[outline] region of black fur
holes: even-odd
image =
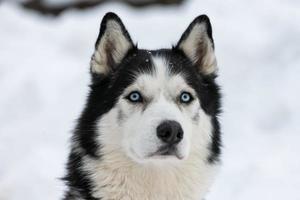
[[[67,175],[63,180],[66,182],[69,189],[65,195],[64,200],[76,200],[76,198],[81,197],[84,199],[91,200],[96,200],[98,199],[92,197],[92,190],[93,186],[92,183],[89,178],[89,175],[81,169],[82,164],[82,160],[83,154],[72,151],[69,156],[69,159],[67,165]]]
[[[72,140],[73,148],[71,151],[67,165],[67,174],[64,179],[69,187],[64,199],[69,200],[75,200],[73,191],[79,192],[83,199],[96,200],[92,195],[93,184],[89,178],[89,174],[82,169],[82,158],[87,155],[94,159],[101,159],[101,144],[96,142],[97,134],[95,130],[95,126],[98,119],[113,108],[120,94],[135,80],[136,76],[132,76],[132,74],[145,73],[154,73],[154,68],[151,61],[151,55],[156,56],[161,56],[166,57],[169,61],[169,66],[171,73],[178,74],[176,73],[184,74],[186,82],[195,90],[201,103],[201,107],[207,114],[211,116],[214,130],[212,143],[210,147],[211,155],[207,158],[209,163],[213,163],[218,161],[221,150],[220,148],[221,144],[220,126],[218,120],[218,116],[220,112],[221,98],[219,88],[215,81],[216,74],[207,75],[201,74],[193,64],[181,50],[176,46],[171,49],[162,49],[153,51],[141,50],[134,46],[129,50],[121,63],[116,66],[115,70],[107,75],[101,75],[91,72],[92,80],[90,87],[90,92],[84,109],[78,121]],[[125,36],[132,42],[130,36],[119,18],[114,13],[109,13],[103,18],[99,35],[95,46],[97,46],[106,29],[106,23],[108,19],[113,19],[120,23]],[[194,23],[206,22],[208,34],[213,43],[211,27],[207,16],[202,15],[194,20],[187,30],[183,35],[180,40],[184,40]]]

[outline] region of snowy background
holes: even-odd
[[[209,0],[191,0],[179,7],[153,7],[137,10],[122,4],[110,3],[84,11],[69,11],[56,18],[44,16],[23,10],[13,3],[5,2],[0,5],[0,162],[0,200],[52,200],[61,198],[64,187],[59,179],[64,173],[64,165],[68,154],[69,138],[76,119],[83,107],[89,84],[89,60],[92,53],[102,16],[108,11],[114,11],[120,15],[134,40],[139,42],[141,48],[154,48],[168,47],[176,42],[186,27],[197,15],[205,13],[211,18],[216,46],[216,52],[220,69],[218,82],[223,86],[224,102],[222,120],[224,145],[223,166],[207,200],[300,200],[300,37],[300,0],[253,0],[249,1],[229,0],[225,1]]]

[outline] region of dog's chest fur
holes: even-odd
[[[92,194],[93,197],[103,200],[187,200],[201,200],[211,184],[215,172],[216,166],[212,166],[207,164],[201,160],[201,156],[195,155],[191,156],[183,165],[177,166],[162,167],[152,166],[140,166],[133,163],[121,153],[116,153],[104,158],[100,161],[94,160],[90,158],[85,158],[85,169],[89,174],[94,186]]]

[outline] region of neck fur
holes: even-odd
[[[204,197],[211,183],[217,166],[205,162],[198,153],[193,153],[185,160],[174,163],[169,165],[140,164],[133,161],[120,151],[116,150],[110,150],[109,153],[103,154],[100,160],[96,160],[89,157],[84,157],[84,168],[89,174],[94,186],[93,191],[93,196],[102,200],[138,200],[142,199],[147,200],[200,200]]]

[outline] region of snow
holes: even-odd
[[[110,3],[85,11],[69,11],[58,18],[44,17],[34,13],[28,12],[9,2],[3,2],[0,7],[0,127],[0,200],[51,200],[61,198],[64,187],[59,178],[63,176],[69,145],[69,138],[76,119],[83,107],[89,84],[89,61],[98,32],[100,20],[106,11],[114,11],[120,15],[134,40],[139,42],[141,48],[162,48],[175,44],[186,27],[198,14],[207,13],[211,19],[213,26],[220,76],[218,80],[223,89],[224,99],[223,113],[221,117],[224,143],[223,154],[223,164],[218,177],[206,200],[247,200],[260,199],[267,200],[300,200],[300,161],[299,157],[300,147],[300,106],[299,101],[300,93],[300,43],[299,39],[300,31],[300,2],[295,0],[262,0],[243,1],[191,0],[180,7],[151,7],[141,10],[136,10],[122,4]]]

